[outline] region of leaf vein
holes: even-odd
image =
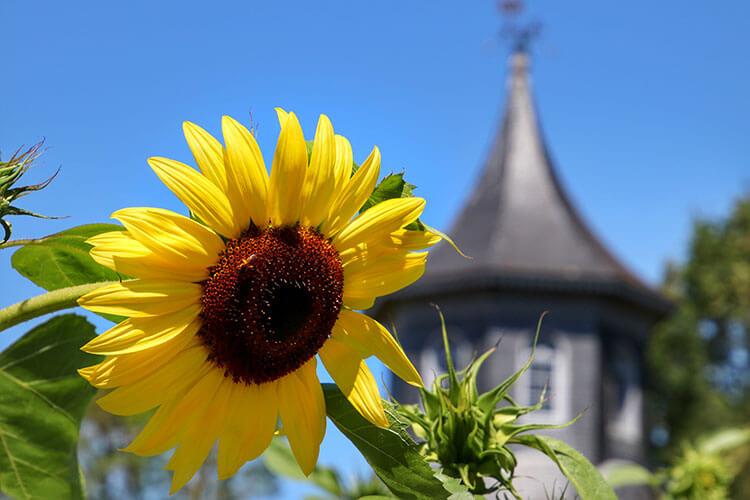
[[[77,342],[77,340],[73,339],[72,340],[68,339],[48,345],[43,348],[36,351],[29,355],[12,361],[1,367],[0,366],[0,371],[4,371],[18,364],[34,358],[35,357],[47,351],[56,347],[64,345],[70,343]]]
[[[26,389],[63,415],[73,423],[77,425],[75,418],[63,408],[52,401],[39,391],[26,383],[14,377],[4,370],[0,369],[0,373],[13,382],[24,389]]]
[[[7,455],[17,481],[26,499],[30,499],[31,498],[23,482],[17,467],[16,464],[16,459],[11,452],[6,439],[5,438],[5,432],[1,426],[0,428],[0,439]]]

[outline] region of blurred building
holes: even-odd
[[[573,426],[550,432],[585,454],[595,465],[623,458],[645,463],[647,446],[643,401],[644,349],[650,327],[668,311],[669,304],[624,267],[589,230],[561,186],[540,130],[531,90],[527,53],[517,52],[511,57],[504,117],[482,173],[449,232],[460,248],[474,259],[464,259],[444,242],[431,254],[424,277],[410,287],[377,303],[376,316],[385,324],[393,324],[410,358],[416,363],[427,385],[436,374],[445,370],[439,320],[430,302],[438,303],[445,316],[454,359],[461,368],[467,364],[475,352],[483,352],[503,340],[480,374],[480,391],[494,387],[523,365],[530,353],[536,324],[543,310],[551,313],[545,318],[533,366],[515,387],[514,397],[521,403],[534,404],[547,383],[550,397],[543,409],[526,420],[544,423],[565,423],[586,409],[584,416]],[[558,494],[566,483],[556,476],[551,461],[531,450],[528,455],[519,455],[520,474],[529,474],[542,481],[550,494],[554,477]],[[416,391],[394,380],[397,400],[415,401]],[[546,498],[538,482],[528,485],[530,498]]]

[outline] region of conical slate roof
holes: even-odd
[[[406,295],[420,295],[483,286],[513,286],[553,288],[622,295],[643,305],[662,310],[666,304],[659,296],[628,271],[600,242],[583,222],[560,185],[540,131],[530,87],[527,54],[517,53],[511,57],[508,96],[503,123],[478,183],[448,233],[471,260],[462,258],[446,243],[439,245],[430,256],[425,275]]]

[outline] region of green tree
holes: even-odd
[[[750,420],[750,366],[748,352],[750,332],[750,193],[737,200],[728,218],[713,220],[696,220],[684,264],[670,264],[665,274],[664,291],[676,304],[674,314],[655,328],[648,350],[650,404],[656,458],[662,463],[668,462],[678,454],[682,443],[717,428],[747,424]],[[743,490],[750,492],[750,483]]]

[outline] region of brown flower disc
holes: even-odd
[[[318,231],[297,225],[261,230],[254,226],[239,238],[227,241],[226,248],[216,265],[209,269],[210,277],[202,283],[203,324],[198,334],[210,352],[209,358],[236,381],[258,384],[275,380],[294,371],[315,355],[330,335],[342,305],[343,287],[343,271],[338,252]]]

